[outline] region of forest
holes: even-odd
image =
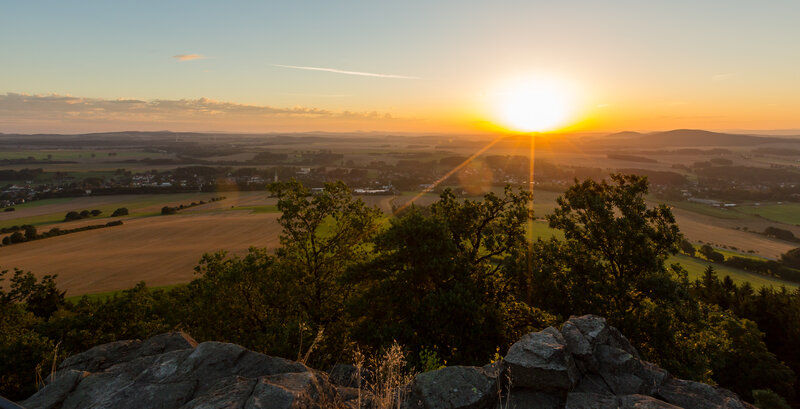
[[[314,193],[297,181],[274,183],[268,189],[278,200],[282,233],[277,251],[254,247],[243,257],[220,252],[204,255],[195,269],[195,280],[168,290],[149,288],[143,283],[110,298],[67,301],[52,275],[37,279],[33,274],[16,269],[0,273],[0,394],[13,400],[28,397],[61,359],[96,345],[122,339],[145,338],[166,331],[183,330],[199,340],[232,342],[263,353],[291,358],[308,357],[309,366],[320,368],[351,361],[355,351],[376,355],[396,341],[408,352],[409,364],[422,372],[442,365],[483,364],[504,353],[521,335],[559,323],[573,315],[594,314],[605,317],[629,339],[644,357],[680,377],[724,386],[752,402],[758,394],[772,393],[796,406],[800,362],[800,291],[739,285],[709,268],[701,279],[691,282],[680,265],[667,263],[668,257],[680,251],[683,238],[668,205],[648,206],[645,199],[649,187],[646,177],[613,173],[608,180],[577,180],[558,200],[557,208],[547,217],[550,227],[563,231],[563,238],[529,240],[531,193],[506,187],[503,194],[487,193],[482,200],[461,199],[448,189],[430,206],[407,206],[389,218],[355,197],[343,182],[327,183],[322,193]]]

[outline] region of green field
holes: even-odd
[[[23,225],[39,226],[63,222],[67,211],[101,210],[102,214],[91,219],[108,219],[117,208],[126,207],[129,211],[129,217],[145,217],[159,214],[159,212],[136,212],[136,210],[164,203],[179,202],[187,204],[201,200],[208,201],[213,194],[203,193],[176,193],[172,194],[137,196],[129,196],[116,202],[99,205],[76,204],[73,208],[68,204],[80,198],[69,198],[47,199],[24,204],[15,207],[20,210],[25,208],[38,207],[48,205],[58,205],[68,210],[41,215],[25,217],[21,217],[0,222],[0,228]],[[270,206],[255,206],[265,208]]]
[[[759,216],[763,218],[781,223],[796,225],[800,225],[800,204],[769,204],[771,205],[749,206],[741,206],[737,208],[737,211],[745,214]]]
[[[664,203],[672,207],[689,211],[700,214],[714,217],[722,219],[728,219],[739,220],[751,218],[752,216],[735,210],[731,210],[723,208],[719,208],[697,203],[678,201],[669,201]]]
[[[737,269],[681,254],[669,258],[668,263],[678,263],[686,269],[689,275],[690,280],[694,280],[700,278],[705,270],[709,265],[714,267],[719,277],[722,278],[727,275],[737,284],[748,282],[756,288],[767,286],[777,287],[783,285],[790,289],[800,288],[800,284],[761,275]]]
[[[537,238],[541,238],[543,240],[549,239],[550,237],[554,236],[558,239],[564,239],[564,235],[562,231],[557,229],[550,228],[548,222],[542,221],[537,220],[532,223],[532,227],[529,231],[529,237]]]

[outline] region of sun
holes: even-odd
[[[496,108],[500,123],[506,128],[519,132],[545,132],[554,130],[565,125],[569,119],[573,109],[568,86],[562,82],[552,79],[519,79],[510,82],[503,86],[497,94]]]

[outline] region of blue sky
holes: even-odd
[[[798,128],[796,112],[800,112],[800,2],[794,1],[558,1],[400,1],[300,1],[265,2],[139,1],[0,1],[0,96],[8,93],[41,96],[54,94],[98,100],[210,100],[246,106],[319,109],[337,113],[351,112],[374,118],[353,124],[327,124],[333,128],[352,129],[410,128],[465,129],[487,118],[489,96],[498,83],[517,76],[554,76],[571,82],[578,91],[576,106],[587,127],[605,130],[702,126],[710,128]],[[11,118],[24,110],[0,101],[0,125],[16,129],[26,126]],[[357,75],[286,68],[279,65],[311,67],[408,77],[415,79]],[[275,126],[292,129],[286,120],[266,119],[252,122],[257,129]],[[45,113],[26,113],[29,127],[44,126]],[[172,57],[193,54],[203,57],[184,61]],[[197,120],[198,129],[211,126],[207,120]],[[190,129],[192,120],[184,120],[180,127]],[[58,121],[48,120],[46,127],[58,126]],[[146,118],[138,118],[136,124],[146,124]],[[388,114],[395,120],[380,122]]]

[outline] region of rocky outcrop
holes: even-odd
[[[27,409],[120,408],[357,408],[360,401],[363,408],[373,408],[379,402],[357,388],[356,367],[337,365],[328,374],[311,369],[300,363],[256,353],[232,344],[213,342],[197,343],[185,334],[177,332],[157,336],[145,341],[121,341],[99,346],[65,360],[49,384],[21,404]],[[525,336],[512,346],[504,359],[483,367],[453,366],[417,375],[411,383],[396,391],[406,409],[492,409],[555,408],[585,409],[624,408],[753,408],[732,392],[705,384],[673,378],[667,371],[642,360],[626,338],[598,316],[570,317],[560,331],[552,327]]]

